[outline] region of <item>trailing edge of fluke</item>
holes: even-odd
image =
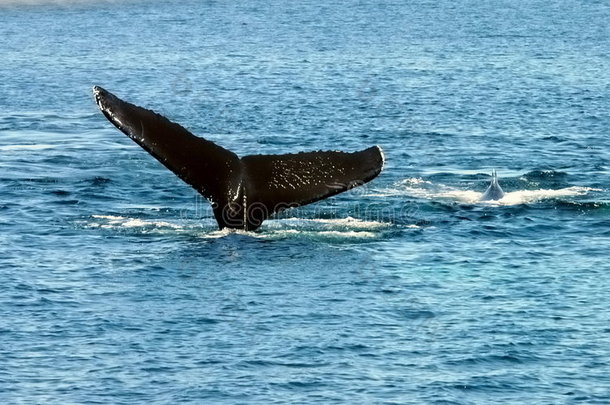
[[[308,204],[345,191],[374,179],[382,170],[384,161],[382,149],[377,146],[351,153],[336,151],[321,151],[276,155],[251,155],[240,158],[234,153],[210,141],[192,134],[183,127],[152,111],[126,102],[100,87],[94,86],[93,91],[97,105],[108,120],[179,177],[210,201],[219,227],[252,230],[257,228],[271,215],[284,209]]]

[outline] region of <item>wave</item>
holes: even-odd
[[[269,238],[273,239],[298,236],[310,239],[323,239],[330,240],[375,239],[384,236],[386,232],[392,229],[393,224],[386,222],[373,221],[354,218],[348,216],[347,218],[324,219],[293,218],[279,219],[272,219],[265,222],[261,228],[261,232],[257,236],[263,238]]]
[[[298,218],[272,219],[267,221],[262,227],[282,227],[286,226],[297,227],[335,228],[356,229],[366,229],[370,230],[390,227],[392,225],[387,222],[383,222],[359,219],[348,216],[345,218],[334,218],[330,219],[316,218]]]
[[[381,237],[381,234],[367,231],[319,231],[309,230],[287,229],[253,232],[229,229],[225,229],[207,233],[203,233],[199,235],[203,239],[214,239],[226,237],[233,235],[241,235],[259,239],[269,239],[274,240],[298,237],[299,238],[323,240],[352,240],[375,239]]]
[[[58,6],[67,5],[74,5],[90,3],[109,3],[117,0],[0,0],[0,6],[24,6],[47,5],[54,5]]]
[[[180,224],[166,220],[149,220],[125,216],[96,214],[91,216],[90,220],[86,222],[85,227],[115,230],[129,230],[144,234],[149,233],[185,233],[205,239],[214,239],[237,235],[261,239],[282,239],[296,236],[311,239],[336,240],[362,240],[379,238],[396,226],[385,222],[363,220],[350,217],[334,219],[314,219],[292,218],[267,220],[260,229],[254,232],[229,229],[218,230],[215,223],[211,220],[193,221],[184,221]],[[420,228],[415,225],[409,225],[404,228]]]
[[[505,192],[503,199],[492,201],[479,201],[483,194],[475,191],[461,190],[453,190],[436,193],[429,193],[427,197],[432,198],[450,199],[460,202],[471,204],[496,205],[510,206],[537,202],[550,199],[556,199],[562,197],[570,197],[586,195],[590,191],[601,191],[598,189],[574,186],[555,190],[551,189],[521,190],[511,192]]]
[[[589,191],[602,191],[599,189],[584,187],[574,186],[555,190],[551,189],[525,190],[511,192],[507,192],[503,198],[497,201],[486,201],[487,204],[508,205],[515,205],[535,202],[548,199],[556,199],[562,197],[570,197],[586,195]]]
[[[117,228],[135,228],[178,229],[184,229],[184,227],[180,225],[164,221],[149,221],[140,219],[121,216],[107,215],[92,215],[93,221],[87,223],[87,226],[95,228],[96,227],[108,229]]]
[[[41,150],[55,148],[56,146],[57,145],[45,144],[17,144],[15,145],[6,145],[0,146],[0,151],[9,151],[30,150]]]
[[[510,192],[506,192],[502,199],[494,201],[479,201],[483,193],[471,190],[464,190],[441,184],[435,184],[421,178],[408,178],[397,183],[394,187],[367,194],[367,196],[378,197],[401,196],[406,196],[424,199],[437,200],[446,200],[469,204],[500,205],[517,205],[538,202],[543,200],[554,199],[565,197],[571,197],[582,196],[594,191],[604,191],[597,188],[577,186],[573,186],[556,189],[551,189],[519,190]]]
[[[568,173],[559,171],[549,170],[533,170],[523,175],[522,177],[530,181],[536,180],[540,181],[541,180],[547,180],[551,179],[564,178],[568,176]]]

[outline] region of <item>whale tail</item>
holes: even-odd
[[[96,103],[107,119],[180,178],[211,202],[214,214],[220,228],[233,228],[251,230],[258,228],[269,216],[284,209],[308,204],[361,185],[373,179],[381,172],[384,160],[382,150],[377,146],[351,153],[336,151],[320,151],[278,155],[251,155],[240,158],[234,153],[210,141],[194,135],[181,126],[152,111],[126,102],[96,85],[93,90]]]
[[[495,168],[492,172],[491,180],[490,184],[480,199],[480,201],[492,201],[499,200],[503,198],[505,194],[499,184],[497,174]]]

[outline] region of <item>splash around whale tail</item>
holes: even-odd
[[[505,194],[499,184],[497,174],[495,168],[492,172],[491,181],[490,185],[488,187],[481,197],[479,201],[492,201],[499,200],[503,198]]]
[[[336,151],[320,151],[278,155],[251,155],[240,158],[234,153],[210,141],[194,135],[181,126],[152,111],[124,101],[100,87],[94,86],[93,91],[97,105],[108,120],[185,182],[191,186],[211,202],[214,214],[220,228],[233,228],[251,230],[258,228],[269,216],[284,209],[308,204],[342,192],[370,181],[381,172],[384,161],[382,150],[377,146],[351,153]]]

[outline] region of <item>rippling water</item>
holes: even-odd
[[[345,2],[309,0],[298,2],[157,1],[121,2],[0,2],[0,88],[0,402],[5,403],[195,403],[232,404],[245,403],[606,404],[610,402],[610,264],[610,157],[610,8],[605,1],[481,1]],[[323,149],[357,150],[378,143],[386,153],[386,170],[369,185],[278,216],[255,233],[218,231],[207,202],[109,124],[97,110],[90,92],[94,84],[161,113],[241,155]],[[478,203],[495,168],[507,197],[498,202]]]

